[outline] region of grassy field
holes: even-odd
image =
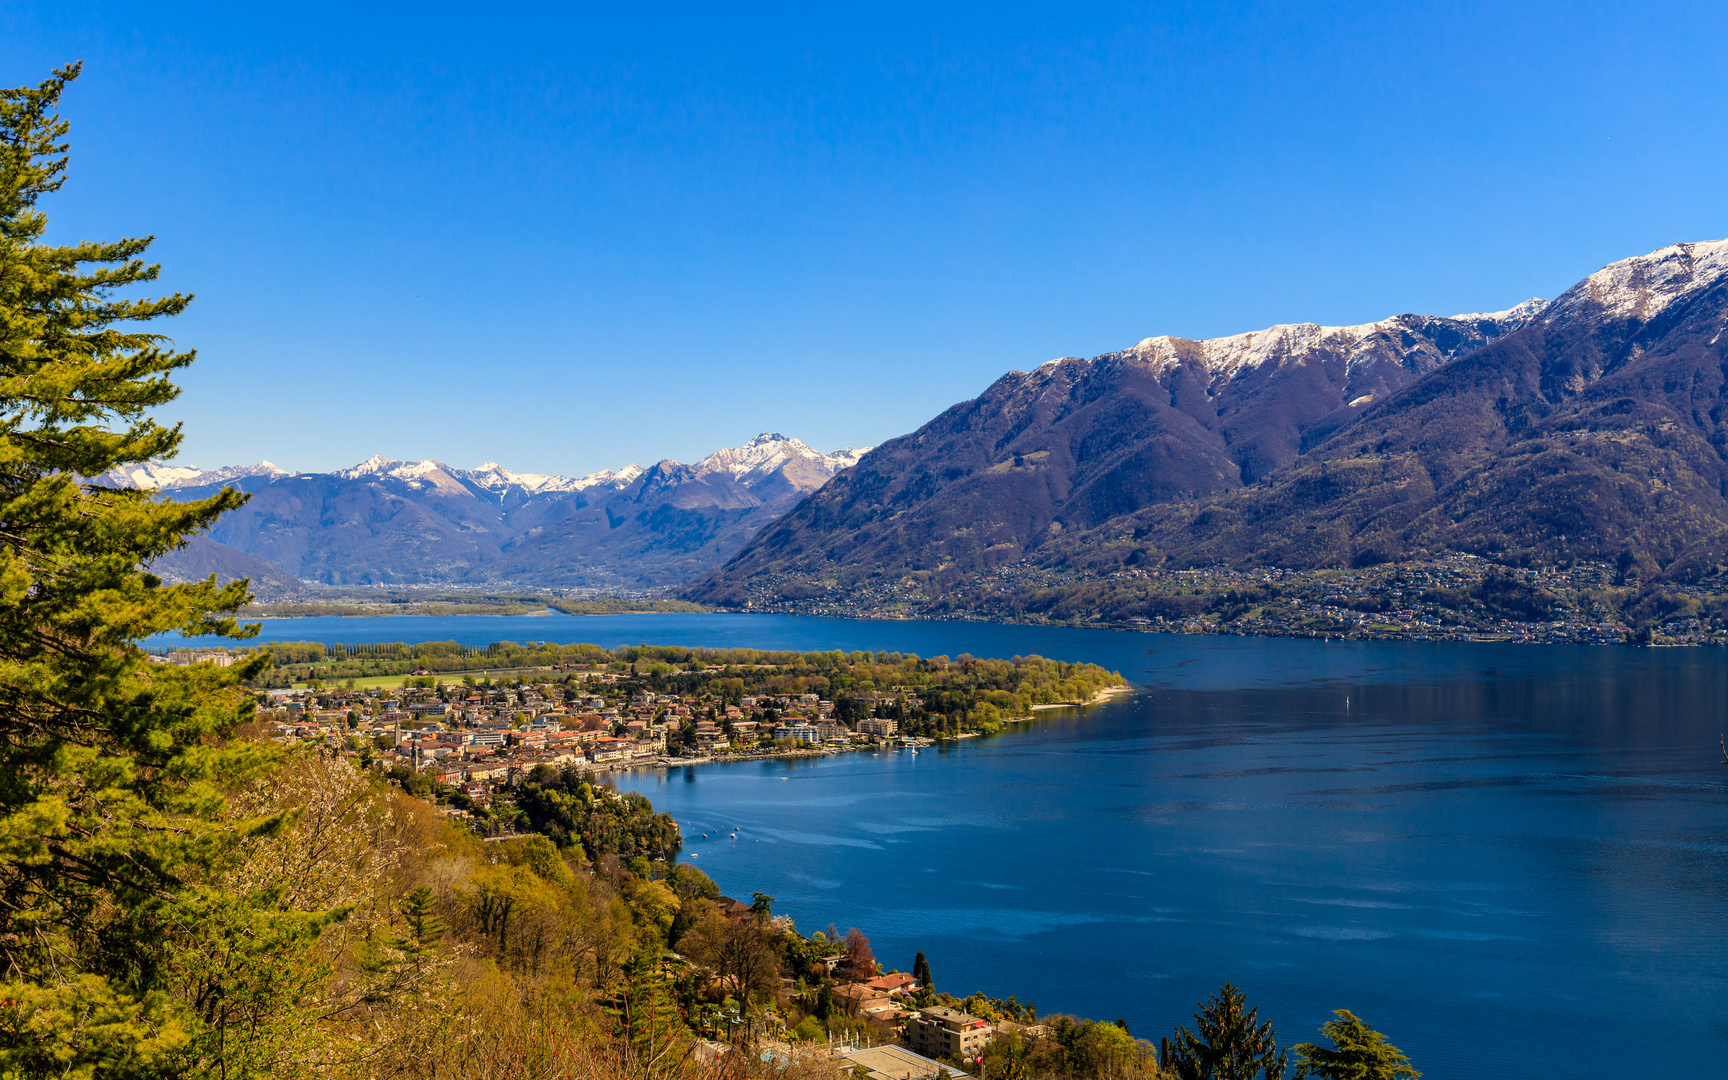
[[[485,678],[498,679],[523,679],[553,674],[555,669],[548,667],[531,668],[491,669],[455,672],[435,672],[433,678],[444,683],[460,683],[465,675],[478,680]],[[407,680],[427,676],[395,675],[354,677],[355,687],[359,689],[382,688],[401,688]],[[332,679],[325,683],[327,688],[342,686],[346,679]],[[303,681],[293,684],[294,689],[306,689],[309,685]]]

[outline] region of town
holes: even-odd
[[[620,1015],[630,1028],[633,1005],[650,998],[678,1006],[687,1034],[663,1040],[666,1048],[683,1042],[696,1061],[722,1067],[742,1048],[841,1075],[876,1080],[951,1080],[999,1061],[1103,1061],[1138,1075],[1154,1073],[1159,1048],[1129,1036],[1125,1026],[1055,1015],[1040,1022],[1035,1006],[975,993],[963,998],[936,990],[922,952],[906,974],[879,964],[863,932],[831,928],[805,936],[759,892],[747,903],[727,896],[692,863],[678,861],[679,827],[638,794],[623,795],[605,781],[610,770],[765,756],[815,755],[870,748],[916,750],[937,740],[981,735],[1049,708],[1090,702],[1124,689],[1120,675],[1095,666],[1025,656],[1002,661],[879,653],[808,653],[502,644],[485,649],[454,649],[447,643],[336,648],[301,642],[262,647],[308,678],[301,685],[249,689],[255,708],[246,732],[298,751],[320,771],[347,761],[372,772],[371,791],[395,789],[438,807],[438,827],[483,844],[498,874],[519,866],[549,883],[608,882],[642,923],[657,926],[670,948],[621,963]],[[357,667],[502,658],[553,660],[547,667],[440,674],[420,665],[385,686],[312,678]],[[150,660],[174,667],[235,668],[259,649],[158,649]],[[518,950],[500,930],[496,951],[507,960]],[[638,1051],[652,1057],[662,1045],[650,1036]]]
[[[487,835],[509,835],[525,825],[514,795],[537,771],[594,775],[616,769],[684,765],[719,759],[818,755],[871,748],[917,749],[934,741],[991,734],[1047,708],[1089,703],[1127,689],[1120,675],[1095,666],[1026,656],[1003,660],[871,652],[779,653],[641,646],[607,651],[592,645],[504,644],[469,650],[446,643],[335,646],[300,642],[262,646],[284,666],[270,674],[297,680],[293,685],[255,688],[257,733],[284,743],[319,743],[439,800],[449,814],[468,818]],[[151,658],[160,664],[233,666],[258,650],[160,649]],[[435,671],[480,662],[513,664],[470,671]],[[380,669],[406,669],[401,676],[373,674]]]

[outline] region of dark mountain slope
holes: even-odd
[[[1029,373],[1010,372],[977,399],[953,407],[911,435],[884,443],[766,530],[692,594],[713,601],[738,601],[756,583],[783,576],[833,585],[912,573],[960,574],[1016,561],[1067,531],[1091,528],[1149,506],[1222,494],[1282,468],[1375,402],[1524,323],[1533,304],[1506,312],[1448,319],[1408,315],[1356,327],[1285,326],[1211,341],[1151,338],[1131,349],[1086,360],[1057,360]]]
[[[200,535],[191,538],[185,547],[167,553],[150,565],[150,570],[172,585],[200,580],[214,574],[222,584],[242,578],[249,579],[253,594],[262,601],[280,600],[299,595],[303,590],[302,584],[273,564]]]
[[[1104,567],[1118,560],[1166,559],[1189,565],[1215,562],[1306,567],[1411,556],[1444,548],[1554,558],[1615,556],[1624,551],[1655,567],[1722,559],[1728,527],[1728,364],[1721,340],[1728,317],[1728,244],[1681,245],[1609,267],[1576,286],[1527,326],[1375,406],[1287,470],[1253,487],[1200,503],[1146,510],[1049,547],[1042,557],[1050,563]]]

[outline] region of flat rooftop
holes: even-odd
[[[838,1058],[856,1065],[863,1065],[869,1072],[869,1080],[924,1080],[931,1077],[963,1077],[967,1075],[960,1070],[943,1064],[898,1046],[885,1045],[840,1053]]]

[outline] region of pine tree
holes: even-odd
[[[415,957],[423,955],[441,938],[447,929],[446,923],[436,914],[432,889],[422,885],[409,894],[402,902],[401,909],[408,929],[409,935],[404,944],[404,951]]]
[[[1323,1080],[1419,1080],[1421,1073],[1413,1069],[1407,1056],[1386,1041],[1384,1036],[1367,1025],[1348,1010],[1336,1010],[1334,1014],[1337,1018],[1322,1025],[1321,1034],[1335,1044],[1330,1050],[1307,1042],[1295,1045],[1297,1064],[1293,1074],[1296,1080],[1314,1076]]]
[[[1254,1080],[1264,1074],[1265,1080],[1280,1080],[1287,1065],[1287,1055],[1277,1047],[1271,1023],[1257,1024],[1257,1009],[1246,1009],[1244,995],[1232,984],[1227,983],[1195,1013],[1197,1033],[1179,1025],[1159,1065],[1182,1080]]]
[[[932,983],[930,968],[925,954],[920,951],[916,955],[911,974],[920,987],[927,988],[931,987]]]
[[[630,1050],[631,1075],[649,1077],[662,1075],[683,1060],[680,1051],[683,1027],[667,978],[661,969],[656,949],[642,948],[634,954],[625,969],[626,985],[621,998],[620,1023]]]
[[[212,889],[225,856],[248,837],[284,828],[288,818],[230,822],[223,793],[257,771],[269,757],[259,745],[226,740],[249,706],[235,687],[268,665],[263,655],[228,668],[151,664],[137,642],[164,631],[246,636],[229,615],[248,599],[246,582],[166,586],[144,568],[245,500],[234,491],[187,503],[98,482],[110,469],[173,456],[182,434],[148,415],[179,393],[169,376],[195,357],[137,325],[180,313],[192,298],[178,293],[153,299],[130,295],[159,274],[141,259],[151,238],[47,246],[39,199],[61,188],[67,168],[69,124],[55,112],[63,90],[80,72],[71,64],[37,86],[0,91],[0,971],[0,1076],[140,1076],[205,1068],[239,981],[294,967],[201,968],[196,945],[227,934],[301,957],[322,923],[265,911],[269,897],[239,904]],[[248,1001],[283,990],[249,982]]]

